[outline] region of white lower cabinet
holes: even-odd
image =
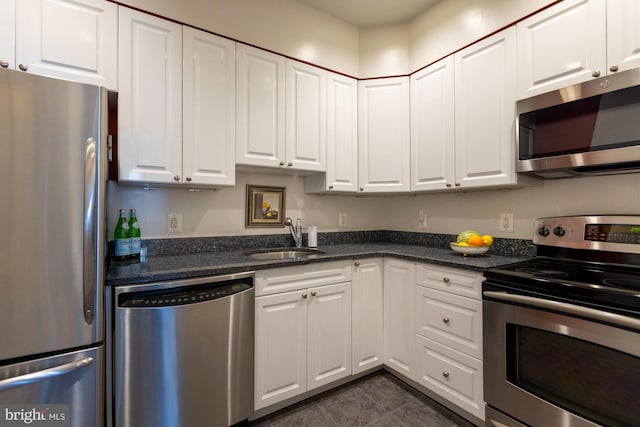
[[[482,353],[482,315],[481,286],[483,278],[480,273],[425,264],[418,264],[415,306],[415,363],[416,379],[420,384],[473,415],[484,420]]]
[[[389,258],[385,258],[384,267],[384,365],[412,379],[414,368],[413,364],[415,335],[414,331],[415,301],[416,264],[412,262]]]
[[[255,410],[261,409],[321,386],[351,375],[351,304],[350,261],[264,270],[256,273],[255,386]],[[265,293],[263,284],[273,280],[289,290],[279,293],[271,293],[271,288]],[[339,270],[348,273],[347,282],[341,274],[336,275]],[[316,285],[309,287],[310,282]]]
[[[383,342],[383,258],[378,258],[357,260],[353,262],[352,291],[352,373],[356,374],[378,366],[382,366],[384,349]]]

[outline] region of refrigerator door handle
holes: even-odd
[[[97,195],[97,146],[96,141],[92,138],[87,138],[85,146],[84,177],[84,214],[83,233],[84,237],[83,246],[84,255],[83,276],[83,304],[84,318],[87,324],[92,324],[95,314],[96,279],[96,245],[97,245],[95,232],[97,215],[96,197]]]
[[[93,357],[87,357],[87,358],[67,363],[40,371],[35,372],[7,379],[0,381],[0,392],[2,392],[17,387],[55,378],[76,371],[92,364],[94,361]]]

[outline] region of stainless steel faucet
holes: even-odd
[[[295,227],[291,218],[287,217],[285,220],[284,224],[289,227],[292,236],[295,242],[296,248],[302,248],[302,230],[301,221],[298,217]]]

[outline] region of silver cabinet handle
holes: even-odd
[[[280,161],[279,164],[280,166],[284,166],[285,162],[284,161]]]
[[[312,297],[315,297],[316,296],[316,292],[314,291],[312,291],[311,294]]]
[[[305,299],[309,296],[305,293],[303,295],[302,293],[302,298]]]
[[[15,377],[0,381],[0,392],[2,392],[17,387],[51,379],[70,373],[90,365],[93,363],[94,359],[91,357],[87,357],[87,358],[77,361],[70,362],[57,366],[43,370]]]
[[[450,278],[448,277],[443,277],[443,279],[442,279],[444,283],[448,283],[450,282]]]
[[[441,320],[443,320],[443,323],[448,324],[450,323],[450,318],[446,317],[445,317]]]
[[[521,295],[510,294],[506,292],[494,291],[484,291],[483,295],[490,298],[503,301],[527,304],[531,306],[552,310],[569,315],[577,315],[592,320],[616,325],[618,326],[640,330],[640,320],[633,318],[617,314],[574,305],[556,301]]]
[[[595,77],[599,77],[601,73],[600,72],[599,70],[595,70],[592,72],[592,76]]]
[[[28,66],[24,64],[19,64],[18,68],[22,71],[26,71],[28,70]]]
[[[95,314],[95,296],[98,285],[96,277],[96,251],[98,242],[95,233],[98,212],[97,199],[98,186],[97,177],[98,164],[97,155],[97,146],[96,141],[92,138],[88,138],[85,142],[84,177],[83,246],[84,254],[83,277],[83,309],[85,322],[92,325]]]
[[[362,192],[365,190],[363,188],[359,188],[359,191]]]
[[[192,178],[191,177],[187,177],[186,180],[186,181],[191,182],[192,180]]]
[[[331,190],[335,187],[332,185],[331,185],[327,188],[330,190]]]
[[[615,72],[618,71],[619,68],[617,64],[612,64],[609,69],[611,72]]]
[[[4,68],[8,68],[9,64],[9,62],[5,60],[0,60],[0,67]]]
[[[176,175],[173,177],[174,181],[180,181],[180,176]]]
[[[459,187],[462,185],[459,183],[455,183],[455,187]]]
[[[446,187],[451,188],[452,186],[452,184],[451,183],[447,183],[446,186]]]
[[[287,165],[288,167],[292,167],[293,166],[293,162],[291,161],[289,161]]]
[[[450,374],[448,371],[444,371],[443,370],[442,375],[444,378],[449,378]]]

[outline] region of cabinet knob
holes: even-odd
[[[618,71],[619,68],[617,64],[612,64],[609,68],[609,69],[611,72],[615,72]]]
[[[600,77],[600,73],[601,74],[599,70],[595,70],[592,72],[592,76],[595,77]]]
[[[359,191],[362,192],[365,190],[363,188],[359,188]]]
[[[442,279],[444,283],[448,283],[450,282],[450,278],[446,277],[442,277],[444,278]]]
[[[28,70],[28,66],[24,64],[19,64],[18,67],[21,71],[26,71]]]
[[[459,187],[462,185],[459,183],[455,183],[455,187]]]
[[[327,188],[330,190],[331,190],[335,187],[332,185],[331,185]]]
[[[355,263],[354,261],[354,266],[357,267],[361,266],[360,265],[360,263],[356,261]]]
[[[180,176],[177,175],[173,177],[174,181],[180,181]]]
[[[315,297],[316,296],[316,292],[314,291],[312,291],[311,294],[312,297]]]
[[[443,370],[442,375],[444,378],[449,378],[450,374],[448,371],[444,371]]]
[[[285,162],[284,161],[280,161],[279,165],[282,166],[284,166]]]
[[[309,296],[305,293],[303,295],[302,293],[302,298],[305,299]]]
[[[192,178],[191,177],[187,177],[186,180],[186,181],[191,182],[192,180]]]
[[[446,187],[451,188],[452,186],[452,184],[448,183],[447,182]]]
[[[445,317],[442,319],[443,323],[448,324],[450,323],[450,318],[446,317]]]
[[[293,162],[291,161],[289,161],[287,165],[288,167],[292,167],[293,166]]]
[[[9,64],[9,62],[5,60],[0,60],[0,67],[4,68],[8,68]]]

